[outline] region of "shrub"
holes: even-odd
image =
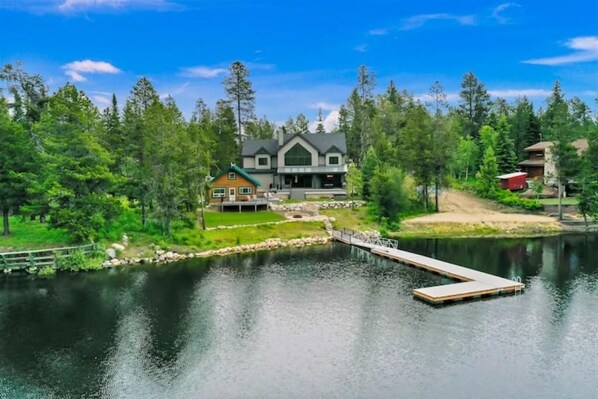
[[[38,276],[43,277],[48,277],[53,276],[56,274],[56,270],[51,266],[46,266],[44,267],[38,271]]]
[[[499,203],[511,207],[515,207],[522,208],[528,210],[538,210],[542,209],[542,205],[540,204],[538,200],[521,198],[516,194],[508,190],[498,190],[496,198]]]

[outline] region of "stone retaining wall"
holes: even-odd
[[[103,262],[103,268],[109,268],[126,265],[147,264],[161,264],[196,258],[201,258],[213,256],[223,256],[232,254],[253,252],[267,250],[289,247],[302,247],[312,245],[320,245],[330,243],[332,238],[328,236],[323,237],[310,237],[295,239],[284,241],[278,238],[270,239],[260,243],[243,245],[199,252],[182,254],[171,251],[166,251],[158,250],[152,258],[138,258],[120,259],[116,258]]]
[[[360,207],[366,205],[365,201],[359,200],[354,201],[333,201],[311,202],[305,202],[290,204],[271,204],[271,210],[278,212],[303,211],[307,208],[311,208],[312,207],[320,210],[335,209],[346,209],[354,207]]]

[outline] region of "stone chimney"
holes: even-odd
[[[279,147],[282,147],[284,143],[284,128],[282,127],[278,129],[278,143]]]

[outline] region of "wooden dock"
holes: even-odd
[[[335,230],[332,235],[335,240],[370,250],[373,254],[393,260],[459,281],[458,283],[425,288],[415,289],[412,294],[417,298],[433,304],[439,304],[454,301],[479,298],[487,296],[522,292],[526,286],[519,281],[514,281],[428,257],[400,250],[395,240],[376,238],[370,238]]]

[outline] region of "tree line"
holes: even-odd
[[[186,120],[172,97],[161,98],[147,77],[139,79],[121,108],[114,94],[110,106],[100,111],[82,90],[69,82],[50,95],[42,76],[26,73],[20,64],[4,66],[0,71],[0,80],[4,85],[0,103],[0,205],[3,217],[3,234],[10,234],[9,215],[16,214],[47,222],[51,227],[66,228],[81,240],[97,240],[110,226],[110,222],[122,212],[131,209],[138,211],[142,227],[151,221],[159,224],[165,235],[171,234],[172,222],[194,213],[199,198],[206,195],[207,178],[239,160],[242,142],[248,138],[272,139],[278,127],[266,118],[255,117],[255,95],[247,69],[241,62],[233,62],[223,83],[227,97],[217,101],[212,110],[199,98],[190,118]],[[350,164],[346,190],[370,201],[379,220],[395,223],[399,212],[414,206],[438,210],[438,190],[447,185],[449,178],[467,179],[476,176],[481,194],[491,198],[498,190],[496,174],[514,171],[516,162],[524,158],[523,148],[541,140],[555,140],[555,152],[564,184],[574,176],[580,176],[582,206],[589,215],[597,215],[597,123],[588,106],[576,96],[566,101],[557,81],[544,109],[536,109],[525,96],[512,104],[500,98],[493,101],[482,83],[471,72],[464,75],[458,106],[450,106],[440,82],[434,83],[425,99],[419,99],[391,82],[383,93],[376,94],[375,76],[365,66],[358,70],[357,83],[339,112],[337,131],[346,134]],[[300,113],[280,127],[286,133],[309,133],[309,120]],[[570,141],[581,136],[590,139],[589,155],[581,162],[571,152]],[[316,126],[317,133],[326,133],[320,109]]]
[[[357,83],[339,113],[338,131],[346,133],[349,157],[358,167],[349,170],[348,184],[355,192],[353,180],[360,182],[360,195],[373,202],[377,217],[396,223],[398,211],[408,209],[409,200],[431,210],[430,198],[434,198],[434,209],[438,212],[438,189],[447,185],[449,179],[468,180],[475,179],[474,186],[480,196],[493,199],[506,195],[499,187],[496,177],[501,174],[516,172],[518,162],[527,158],[524,148],[541,141],[552,141],[559,187],[574,181],[579,188],[583,214],[598,217],[598,164],[595,154],[598,150],[598,123],[589,106],[576,96],[567,101],[557,80],[544,108],[536,108],[525,95],[511,104],[502,98],[492,99],[484,84],[470,71],[463,76],[457,105],[451,106],[447,101],[447,96],[439,82],[434,82],[425,98],[418,98],[405,90],[400,91],[392,80],[382,94],[375,95],[375,75],[362,65],[358,72]],[[580,138],[588,138],[589,148],[582,159],[570,143]],[[354,177],[359,171],[362,176]]]

